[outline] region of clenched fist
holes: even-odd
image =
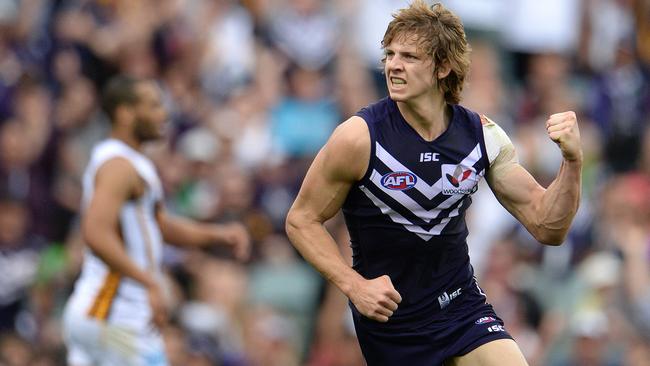
[[[213,224],[212,229],[213,241],[217,244],[224,244],[232,248],[233,253],[238,260],[245,261],[249,259],[251,248],[250,237],[248,232],[242,223],[230,223],[219,225]]]
[[[350,299],[360,313],[369,318],[381,322],[387,322],[397,308],[402,299],[400,295],[395,289],[388,275],[384,275],[374,279],[368,280],[362,280],[350,294]]]
[[[564,159],[568,161],[582,161],[582,152],[580,140],[580,136],[576,114],[572,111],[552,114],[546,122],[546,128],[549,136],[560,148]]]

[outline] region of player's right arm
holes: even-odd
[[[125,158],[114,158],[104,163],[98,170],[95,176],[94,191],[91,200],[82,217],[82,233],[84,240],[93,253],[112,269],[124,276],[129,277],[139,282],[148,290],[155,323],[161,326],[165,317],[162,305],[162,297],[157,283],[152,274],[140,268],[129,256],[125,249],[122,239],[119,234],[119,216],[122,205],[137,194],[139,186],[143,185],[134,167]]]
[[[367,168],[370,155],[370,141],[367,124],[359,117],[352,117],[338,127],[316,157],[306,175],[299,193],[287,216],[286,229],[288,237],[299,252],[328,280],[338,287],[352,302],[363,315],[372,319],[384,322],[392,315],[401,300],[400,296],[394,288],[388,276],[383,276],[370,280],[365,279],[350,267],[342,257],[332,236],[328,233],[323,224],[340,210],[354,182],[362,178]]]
[[[547,188],[542,187],[525,168],[518,163],[513,145],[501,130],[502,138],[492,136],[492,140],[504,140],[499,153],[491,165],[486,176],[488,184],[501,204],[540,242],[549,245],[559,245],[564,241],[579,205],[581,188],[582,151],[580,145],[580,137],[575,112],[564,112],[551,115],[547,122],[547,132],[550,139],[556,143],[562,152],[563,160],[556,178]],[[493,129],[498,128],[491,121],[483,128]],[[488,137],[493,134],[486,134],[486,146]]]

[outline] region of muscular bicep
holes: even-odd
[[[503,130],[497,125],[488,119],[488,123],[483,128],[490,164],[486,177],[488,183],[500,203],[521,222],[528,227],[533,223],[536,205],[545,190],[536,181],[529,172],[519,164],[514,146]]]
[[[521,222],[526,224],[532,221],[532,215],[534,211],[536,201],[545,191],[528,172],[519,163],[515,163],[506,167],[489,172],[487,176],[487,181],[498,200],[503,206]]]
[[[343,204],[352,185],[363,176],[367,167],[370,151],[370,142],[367,128],[364,121],[358,117],[354,117],[337,128],[329,140],[316,157],[306,175],[299,193],[291,210],[293,214],[310,221],[324,222],[335,215]]]
[[[311,221],[324,222],[335,215],[342,205],[353,182],[343,179],[335,170],[331,163],[327,162],[327,151],[323,150],[316,158],[306,175],[300,191],[294,203],[293,210],[301,214]]]

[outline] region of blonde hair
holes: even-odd
[[[389,24],[382,41],[382,48],[388,46],[394,39],[412,36],[416,36],[418,50],[431,57],[434,64],[433,75],[437,75],[439,68],[447,62],[451,70],[447,76],[437,81],[447,103],[458,105],[464,82],[470,66],[469,54],[471,49],[467,41],[463,26],[459,17],[439,3],[429,6],[422,0],[416,0],[407,8],[401,9],[393,15],[393,19]]]

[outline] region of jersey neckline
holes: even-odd
[[[399,121],[402,123],[415,134],[420,141],[427,144],[432,144],[439,143],[445,139],[445,137],[456,123],[458,113],[454,105],[450,104],[444,104],[449,107],[452,115],[451,116],[449,124],[445,130],[439,135],[431,141],[427,140],[420,135],[405,119],[401,113],[396,102],[389,97],[388,98],[391,107],[394,111],[399,117]]]

